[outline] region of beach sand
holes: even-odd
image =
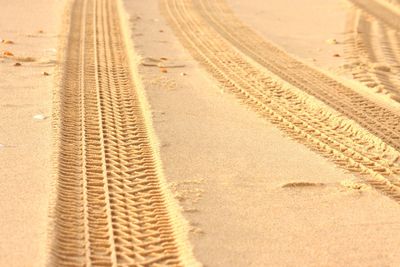
[[[54,96],[59,90],[59,58],[67,53],[56,49],[66,33],[61,30],[65,1],[17,0],[0,4],[0,53],[0,106],[0,185],[2,189],[0,204],[0,266],[45,266],[50,257],[54,261],[49,264],[95,264],[99,259],[111,265],[138,263],[148,267],[153,259],[161,264],[183,262],[188,266],[197,266],[198,262],[206,266],[396,266],[400,261],[398,250],[400,238],[397,174],[400,165],[395,126],[372,129],[373,123],[385,126],[396,120],[400,107],[386,90],[371,90],[363,76],[372,73],[376,82],[394,81],[395,75],[379,80],[367,67],[359,77],[353,60],[357,55],[369,66],[375,66],[372,57],[355,46],[357,28],[350,15],[360,11],[346,1],[232,0],[225,1],[239,19],[267,43],[263,43],[225,13],[202,6],[225,3],[221,0],[209,1],[173,0],[135,1],[121,0],[129,20],[113,25],[126,18],[102,0],[78,3],[102,3],[97,20],[88,20],[92,15],[85,5],[76,4],[74,16],[88,22],[87,35],[76,32],[70,46],[89,53],[87,57],[72,53],[64,74],[75,79],[62,88],[68,94],[61,99],[64,109],[59,115],[63,132],[58,136],[52,129],[52,118]],[[317,88],[341,87],[335,81],[343,81],[343,94],[319,95]],[[257,44],[253,56],[232,32],[248,36],[248,44]],[[102,66],[81,75],[69,70],[87,61],[89,70],[98,63]],[[372,120],[366,120],[351,107],[369,109],[363,97],[369,99]],[[235,25],[230,32],[219,26],[213,14],[225,16],[227,25]],[[55,182],[53,176],[54,158],[61,170]],[[64,147],[55,147],[53,137],[62,138]],[[378,107],[390,107],[385,121]],[[82,76],[86,90],[96,92],[80,95]],[[67,164],[73,159],[82,167],[83,172]],[[118,49],[132,42],[135,52]],[[92,23],[105,31],[93,32]],[[257,89],[274,92],[267,97]],[[99,46],[95,46],[91,38],[100,38]],[[91,45],[100,51],[93,57]],[[54,197],[57,181],[62,185]],[[281,105],[270,105],[269,97]],[[257,56],[272,51],[271,57]],[[382,64],[394,63],[387,57]],[[286,71],[279,72],[281,61]],[[123,45],[123,36],[131,39]],[[55,227],[49,215],[55,215]],[[384,30],[393,35],[393,28]],[[118,66],[118,76],[112,66]],[[72,96],[80,96],[74,103]],[[81,22],[73,21],[75,28]],[[391,46],[397,42],[393,36]]]
[[[11,41],[15,44],[0,43],[0,54],[9,51],[15,55],[11,57],[0,58],[0,71],[1,75],[0,84],[0,185],[1,189],[0,206],[1,214],[0,227],[0,266],[44,266],[46,259],[49,199],[53,184],[51,180],[52,171],[51,156],[52,145],[51,132],[52,98],[54,87],[53,81],[57,55],[57,42],[64,5],[61,1],[52,1],[44,0],[32,1],[19,0],[15,1],[0,1],[0,39]],[[21,66],[14,66],[19,62]]]
[[[392,249],[398,242],[400,230],[396,224],[398,207],[396,203],[367,186],[360,185],[360,178],[338,168],[334,164],[284,135],[272,125],[238,102],[232,95],[220,88],[215,80],[186,52],[160,14],[157,2],[145,3],[124,1],[132,22],[132,38],[139,54],[146,60],[165,57],[170,62],[186,66],[161,73],[158,68],[142,66],[140,70],[143,76],[147,95],[153,111],[153,123],[160,142],[161,156],[166,176],[182,205],[185,216],[193,227],[190,235],[196,258],[206,266],[350,266],[390,264],[400,260]],[[334,57],[334,53],[343,54],[343,45],[327,44],[326,39],[343,40],[343,35],[346,10],[341,1],[294,3],[290,1],[254,1],[250,6],[247,1],[231,0],[231,4],[238,16],[269,40],[275,42],[292,54],[307,61],[311,58],[316,58],[311,63],[330,71],[344,64],[344,59]]]

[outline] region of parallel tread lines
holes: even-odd
[[[232,13],[223,0],[207,1],[209,0],[193,0],[199,13],[209,24],[241,51],[269,70],[295,86],[316,97],[344,115],[356,121],[363,126],[386,142],[400,150],[400,116],[383,107],[370,101],[333,79],[292,58],[281,50],[266,41],[240,22]]]
[[[377,91],[390,95],[395,101],[400,101],[400,80],[399,76],[400,72],[400,52],[398,48],[400,41],[400,37],[398,32],[399,28],[388,22],[386,16],[381,15],[390,12],[387,8],[381,7],[382,13],[373,12],[371,6],[372,1],[366,1],[360,6],[357,0],[349,0],[358,8],[353,8],[351,12],[352,17],[356,13],[362,13],[356,17],[356,27],[350,29],[351,33],[350,43],[353,47],[350,52],[350,62],[355,70],[353,73],[354,78],[365,84],[369,87],[374,87]],[[378,66],[382,65],[390,68],[390,71],[380,71],[379,68],[373,68],[374,64]]]
[[[87,186],[86,165],[86,160],[84,154],[86,150],[86,140],[84,110],[84,77],[85,69],[84,71],[85,53],[84,55],[85,47],[85,42],[83,42],[80,47],[80,56],[81,60],[79,61],[80,67],[80,73],[79,77],[80,85],[80,98],[81,104],[80,108],[81,114],[81,121],[82,129],[81,127],[82,135],[82,172],[83,178],[82,185],[83,195],[84,219],[84,235],[85,253],[86,257],[85,259],[87,266],[91,266],[89,242],[89,235],[88,202],[87,198],[88,194],[87,192],[88,184]],[[86,32],[86,25],[85,20],[86,16],[82,16],[81,29],[81,41],[84,37]],[[83,13],[86,13],[87,4],[87,0],[83,0]]]
[[[342,119],[334,117],[327,112],[312,108],[308,100],[281,86],[263,74],[264,72],[242,60],[239,55],[206,24],[196,12],[199,8],[188,0],[162,1],[165,13],[186,46],[200,62],[204,63],[207,68],[223,86],[233,92],[240,99],[262,115],[268,118],[293,137],[334,160],[338,164],[351,170],[370,174],[373,178],[365,178],[374,185],[395,198],[399,198],[399,190],[395,184],[399,184],[398,180],[399,166],[393,161],[386,163],[379,155],[384,155],[386,149],[380,150],[378,143],[373,142],[358,132],[362,129],[354,129],[350,124],[344,123]],[[391,149],[391,153],[397,153]]]
[[[67,50],[67,59],[64,72],[65,81],[61,94],[61,107],[60,111],[61,123],[60,134],[61,142],[59,155],[58,190],[55,208],[56,212],[51,264],[58,266],[182,266],[165,198],[162,191],[140,103],[134,89],[134,82],[130,77],[129,69],[115,1],[101,0],[76,0],[73,6],[71,22],[71,33]]]

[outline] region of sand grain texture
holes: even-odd
[[[193,227],[191,237],[195,254],[203,264],[213,266],[267,266],[295,265],[318,266],[326,264],[337,265],[353,265],[365,255],[359,249],[375,253],[363,262],[384,263],[394,262],[398,260],[385,243],[390,238],[395,245],[398,238],[375,230],[375,226],[364,222],[379,219],[382,215],[395,223],[397,204],[371,190],[359,192],[356,178],[337,169],[330,163],[296,143],[287,139],[269,123],[254,114],[266,106],[258,104],[259,109],[254,107],[253,92],[258,89],[257,99],[284,99],[272,108],[286,107],[283,89],[287,89],[298,94],[302,108],[316,108],[314,115],[324,111],[335,115],[326,122],[348,121],[343,126],[343,136],[360,131],[366,142],[381,142],[355,123],[340,115],[333,109],[287,84],[269,83],[268,75],[276,77],[233,49],[232,44],[221,38],[198,14],[200,8],[194,8],[193,1],[161,1],[163,13],[168,19],[174,31],[190,53],[184,52],[164,20],[160,20],[157,3],[137,3],[126,1],[126,7],[131,16],[133,36],[138,52],[145,58],[165,57],[184,62],[186,76],[180,76],[180,70],[160,75],[153,69],[145,66],[141,67],[150,103],[153,110],[154,124],[161,143],[161,154],[166,174]],[[262,90],[277,87],[276,96],[261,98]],[[324,186],[291,187],[281,188],[291,184],[311,184]],[[247,90],[255,88],[244,96],[235,87]],[[357,208],[368,204],[372,209],[367,211]],[[363,235],[362,231],[374,232],[373,237]],[[202,65],[200,69],[190,55],[194,56]],[[386,229],[398,232],[393,224]],[[239,104],[232,95],[236,95],[244,106]],[[347,150],[338,148],[341,156]],[[329,136],[330,141],[336,131],[337,127]],[[350,235],[354,242],[346,242]],[[261,117],[269,118],[265,111]],[[284,120],[271,120],[277,124]],[[383,253],[385,260],[378,259]],[[359,224],[370,229],[359,228]],[[183,22],[176,28],[177,21]],[[339,220],[341,226],[335,226]],[[396,154],[395,149],[389,149]]]
[[[374,91],[386,95],[399,103],[399,88],[400,83],[399,79],[400,57],[398,46],[400,42],[398,30],[398,20],[399,8],[393,5],[386,4],[382,1],[350,1],[353,5],[349,12],[347,29],[348,35],[347,48],[348,52],[347,59],[349,63],[348,67],[351,71],[354,78],[363,83]]]
[[[222,86],[236,95],[245,104],[278,126],[293,138],[326,156],[348,170],[369,175],[365,178],[380,190],[396,199],[399,198],[398,178],[399,173],[397,149],[400,144],[398,134],[395,130],[400,120],[397,114],[371,101],[327,75],[292,58],[283,51],[263,40],[235,18],[223,1],[208,2],[204,1],[171,1],[165,2],[165,12],[182,37],[184,42],[198,60],[203,63]],[[229,48],[228,42],[244,51],[244,55],[238,54],[233,48]],[[361,127],[363,126],[381,138],[376,139]],[[260,50],[252,49],[250,44],[262,46]],[[380,161],[384,158],[389,158],[387,164]],[[252,59],[263,65],[263,70]],[[193,29],[203,33],[200,37]],[[215,27],[215,31],[210,29],[209,25]],[[220,15],[212,15],[219,10]],[[335,112],[343,113],[345,118]],[[345,117],[355,120],[359,125]],[[387,147],[386,142],[394,147]],[[309,97],[308,93],[317,98]],[[207,3],[212,6],[207,9]]]
[[[35,1],[18,0],[14,1],[0,1],[0,39],[7,40],[0,43],[0,52],[9,51],[15,56],[0,58],[0,141],[2,145],[0,149],[0,186],[2,190],[0,194],[0,208],[1,212],[0,227],[0,266],[44,266],[46,261],[49,197],[52,191],[51,164],[51,117],[53,89],[55,88],[52,76],[45,77],[41,74],[45,71],[53,74],[57,64],[56,60],[58,32],[64,8],[64,1],[55,1],[41,0]],[[34,116],[44,114],[48,119],[35,121]],[[40,29],[44,33],[37,33]],[[20,63],[18,67],[13,65]]]
[[[4,9],[0,10],[0,70],[6,79],[0,80],[1,99],[0,120],[0,160],[7,163],[0,167],[2,194],[0,206],[4,219],[0,223],[0,266],[247,266],[395,266],[399,263],[400,139],[399,71],[398,28],[399,1],[381,0],[318,1],[258,0],[179,0],[134,1],[84,0],[59,1],[57,5],[46,0],[30,1],[3,2]],[[63,21],[66,27],[57,33],[56,25]],[[63,6],[68,16],[60,20]],[[357,81],[345,80],[351,76]]]

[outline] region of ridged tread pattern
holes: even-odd
[[[242,52],[255,61],[264,67],[292,85],[317,98],[326,104],[347,117],[352,119],[364,127],[395,148],[400,150],[400,116],[392,111],[373,102],[338,81],[315,69],[297,60],[264,39],[241,22],[233,13],[223,0],[207,1],[209,0],[197,0],[193,1],[195,6],[202,18],[222,36]]]
[[[234,35],[230,32],[236,32],[251,45],[253,36],[243,29],[232,15],[226,13],[224,5],[221,1],[175,0],[161,0],[162,10],[185,46],[199,62],[201,62],[214,77],[226,90],[234,94],[245,104],[270,121],[274,123],[293,138],[324,155],[346,169],[357,173],[366,174],[365,179],[378,189],[396,199],[400,201],[399,158],[399,152],[395,149],[353,121],[344,116],[322,102],[312,97],[294,85],[303,84],[306,78],[298,78],[301,72],[301,63],[297,63],[286,54],[274,47],[264,47],[256,46],[251,48],[256,56],[264,59],[271,68],[259,64],[254,61],[252,56],[242,52],[230,38],[226,38],[227,34]],[[338,86],[344,87],[337,82],[319,73],[307,85],[318,91],[321,86],[328,88]],[[379,114],[382,108],[378,107],[354,93],[345,87],[346,95],[359,97],[361,103],[367,103],[371,109]],[[231,28],[229,33],[221,34],[221,29],[212,23],[209,13],[213,13],[213,20],[219,19],[219,23]],[[276,65],[283,65],[282,60],[286,65],[285,76],[275,74]],[[270,57],[265,57],[264,53],[266,49],[272,49]],[[390,116],[381,123],[390,120],[391,112],[383,109]],[[378,118],[372,118],[380,130]],[[314,84],[319,76],[324,77]],[[287,81],[286,76],[294,76]],[[346,112],[355,112],[353,108]],[[347,105],[345,97],[342,102]],[[354,115],[359,115],[358,110]]]
[[[358,7],[363,10],[378,18],[391,27],[397,30],[400,30],[400,9],[396,10],[396,11],[391,9],[386,5],[384,5],[382,1],[387,1],[385,0],[348,0]],[[393,9],[395,6],[395,4],[393,4]]]
[[[376,91],[382,93],[387,94],[393,99],[400,102],[400,38],[399,27],[395,27],[385,18],[385,14],[391,11],[387,7],[383,13],[378,13],[373,10],[373,6],[368,5],[368,1],[363,2],[363,5],[357,5],[358,1],[354,1],[356,8],[351,9],[349,22],[347,26],[348,38],[346,41],[346,59],[349,63],[351,68],[353,77]]]
[[[130,75],[117,7],[117,1],[101,0],[76,0],[72,7],[70,31],[63,74],[63,82],[60,94],[60,127],[59,131],[60,139],[57,162],[57,189],[55,201],[54,224],[52,234],[50,266],[182,266],[164,193],[161,186],[141,104],[135,90],[135,82]]]

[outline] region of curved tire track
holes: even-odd
[[[397,29],[392,27],[384,15],[389,11],[388,7],[382,6],[385,10],[382,14],[374,10],[370,3],[378,4],[378,2],[370,1],[363,1],[360,6],[356,0],[350,0],[357,8],[352,8],[350,16],[355,19],[347,26],[350,33],[348,45],[351,46],[347,58],[350,62],[353,73],[353,77],[368,86],[373,88],[379,92],[387,94],[396,101],[400,101],[400,53],[399,49],[400,39],[400,34]]]
[[[385,23],[391,27],[397,30],[400,30],[400,20],[399,11],[395,11],[388,8],[385,4],[378,0],[348,0],[351,2],[363,10],[364,10],[368,13],[378,18]]]
[[[365,98],[339,82],[308,66],[291,57],[286,53],[265,40],[238,20],[223,0],[217,0],[213,1],[205,0],[194,0],[195,6],[204,20],[238,49],[261,65],[292,85],[314,96],[344,115],[352,119],[397,149],[400,149],[400,116],[389,110]]]
[[[229,39],[223,38],[218,29],[210,27],[209,21],[199,11],[198,3],[190,0],[163,0],[162,5],[163,11],[174,28],[176,33],[196,59],[200,61],[219,82],[223,86],[238,97],[245,104],[277,125],[292,137],[333,160],[339,165],[354,172],[367,174],[366,179],[377,188],[399,200],[399,177],[398,152],[348,119],[344,118],[298,89],[282,81],[267,69],[263,68],[234,48]]]

